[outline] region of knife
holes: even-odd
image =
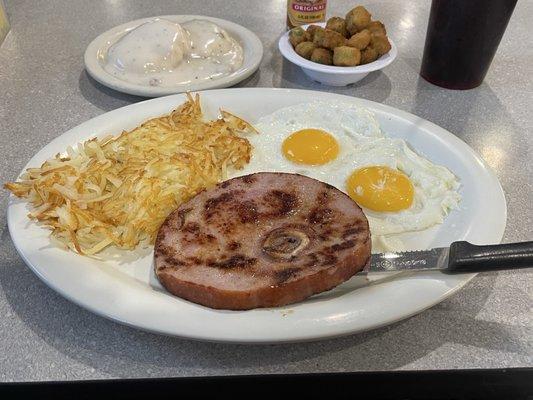
[[[474,245],[465,241],[455,241],[449,247],[436,248],[429,250],[382,253],[372,255],[370,267],[366,272],[422,271],[437,270],[447,273],[466,273],[495,271],[533,267],[533,241],[506,244],[490,245]]]

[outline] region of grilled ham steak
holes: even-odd
[[[163,286],[174,295],[212,308],[239,310],[286,305],[330,289],[347,280],[366,266],[370,261],[371,243],[368,222],[360,207],[345,194],[330,185],[301,175],[281,173],[258,173],[228,180],[198,194],[169,215],[159,230],[155,246],[155,272]]]

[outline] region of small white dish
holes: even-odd
[[[302,302],[284,307],[243,311],[213,310],[170,295],[159,284],[153,272],[152,249],[117,252],[121,257],[113,260],[102,261],[65,251],[50,244],[50,231],[41,225],[28,221],[28,205],[10,195],[7,219],[10,234],[16,249],[27,264],[46,284],[68,299],[98,314],[133,327],[164,334],[201,340],[246,343],[273,343],[307,341],[345,335],[383,326],[421,312],[456,292],[472,278],[475,274],[446,274],[436,271],[428,271],[415,274],[400,274],[390,278],[374,277],[370,285],[364,276],[356,276],[334,289],[312,297]],[[266,88],[240,88],[201,92],[202,108],[207,118],[216,118],[221,107],[253,123],[280,108],[317,100],[335,103],[349,103],[366,108],[374,113],[383,131],[389,136],[406,140],[412,148],[433,162],[449,168],[460,180],[462,198],[459,209],[452,211],[440,226],[401,236],[408,250],[447,246],[455,240],[467,240],[476,244],[500,243],[506,224],[506,204],[504,194],[496,176],[478,155],[465,143],[448,131],[424,119],[389,106],[362,99],[325,92]],[[45,160],[64,150],[66,146],[97,136],[101,137],[132,129],[148,119],[168,113],[185,101],[185,95],[181,94],[137,103],[107,113],[87,121],[56,138],[37,153],[24,168],[41,165]]]
[[[235,23],[221,19],[197,15],[167,15],[165,16],[156,16],[132,21],[115,27],[101,34],[90,43],[86,50],[84,57],[85,67],[90,76],[100,83],[115,90],[130,94],[147,97],[157,97],[189,91],[196,91],[230,87],[252,75],[258,68],[263,55],[263,46],[258,37],[251,31]],[[210,81],[192,84],[179,84],[169,87],[156,87],[131,83],[113,76],[104,69],[104,64],[109,47],[125,34],[140,25],[157,18],[163,18],[174,22],[181,23],[196,19],[207,20],[219,25],[238,41],[243,48],[244,54],[243,65],[236,71],[229,75]]]
[[[280,39],[278,43],[279,50],[284,57],[291,62],[301,67],[304,73],[312,79],[326,85],[335,86],[345,86],[359,81],[365,77],[371,72],[380,70],[392,63],[397,55],[397,49],[393,41],[389,38],[391,49],[388,53],[382,56],[374,62],[353,67],[344,67],[325,65],[313,62],[304,58],[297,54],[289,41],[289,32],[286,32]],[[315,24],[324,27],[325,23]],[[306,29],[309,25],[303,25],[302,28]]]

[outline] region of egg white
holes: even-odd
[[[409,177],[415,189],[413,203],[410,208],[397,212],[378,212],[363,208],[368,219],[373,239],[373,251],[396,251],[404,249],[400,234],[407,232],[424,230],[442,222],[451,209],[456,208],[460,200],[458,179],[445,167],[436,165],[414,152],[404,140],[387,137],[381,130],[379,124],[371,112],[351,104],[320,102],[316,101],[283,108],[259,120],[255,126],[259,135],[246,135],[253,147],[251,162],[241,170],[232,173],[231,177],[239,176],[257,172],[278,172],[299,173],[328,183],[346,193],[346,180],[356,169],[368,166],[385,166],[402,171]],[[306,128],[322,129],[335,137],[339,145],[339,154],[336,159],[326,164],[314,166],[297,164],[284,157],[282,150],[282,142],[294,132]]]

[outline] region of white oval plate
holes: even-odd
[[[234,85],[252,75],[258,68],[263,55],[263,47],[261,41],[254,33],[238,24],[221,19],[211,17],[195,15],[165,15],[135,20],[115,27],[101,34],[90,43],[85,52],[84,59],[86,70],[98,82],[115,90],[135,95],[150,97],[158,97],[178,93],[228,87]],[[195,19],[208,20],[218,25],[224,29],[242,45],[244,53],[243,65],[235,72],[227,76],[207,82],[185,85],[181,84],[170,87],[156,87],[134,84],[117,78],[105,71],[103,64],[110,46],[126,33],[142,24],[156,18],[164,18],[177,23],[183,23]]]
[[[28,205],[12,197],[8,209],[8,223],[10,234],[19,253],[32,270],[49,286],[70,300],[98,314],[125,324],[158,333],[203,340],[248,343],[294,342],[345,335],[386,325],[417,313],[441,301],[467,283],[474,275],[447,275],[437,272],[427,272],[409,276],[401,275],[364,286],[364,278],[356,277],[333,290],[313,297],[301,303],[274,309],[259,309],[248,311],[223,311],[210,309],[167,294],[158,283],[152,271],[152,253],[136,258],[136,252],[122,252],[122,258],[116,261],[98,261],[56,248],[50,244],[48,230],[27,220]],[[249,88],[208,91],[200,94],[207,118],[216,116],[218,108],[222,107],[252,122],[282,107],[317,100],[353,103],[367,108],[374,112],[384,132],[391,136],[403,138],[416,150],[434,162],[446,166],[460,178],[462,199],[461,208],[450,213],[443,224],[428,230],[405,236],[405,243],[413,249],[448,245],[455,240],[465,239],[477,244],[500,243],[506,223],[506,203],[502,189],[495,175],[471,148],[451,133],[414,115],[378,103],[330,93],[283,89]],[[37,166],[71,144],[90,138],[133,128],[147,119],[167,113],[184,101],[185,95],[175,95],[134,104],[112,111],[88,121],[68,131],[47,145],[30,160],[26,167]]]

